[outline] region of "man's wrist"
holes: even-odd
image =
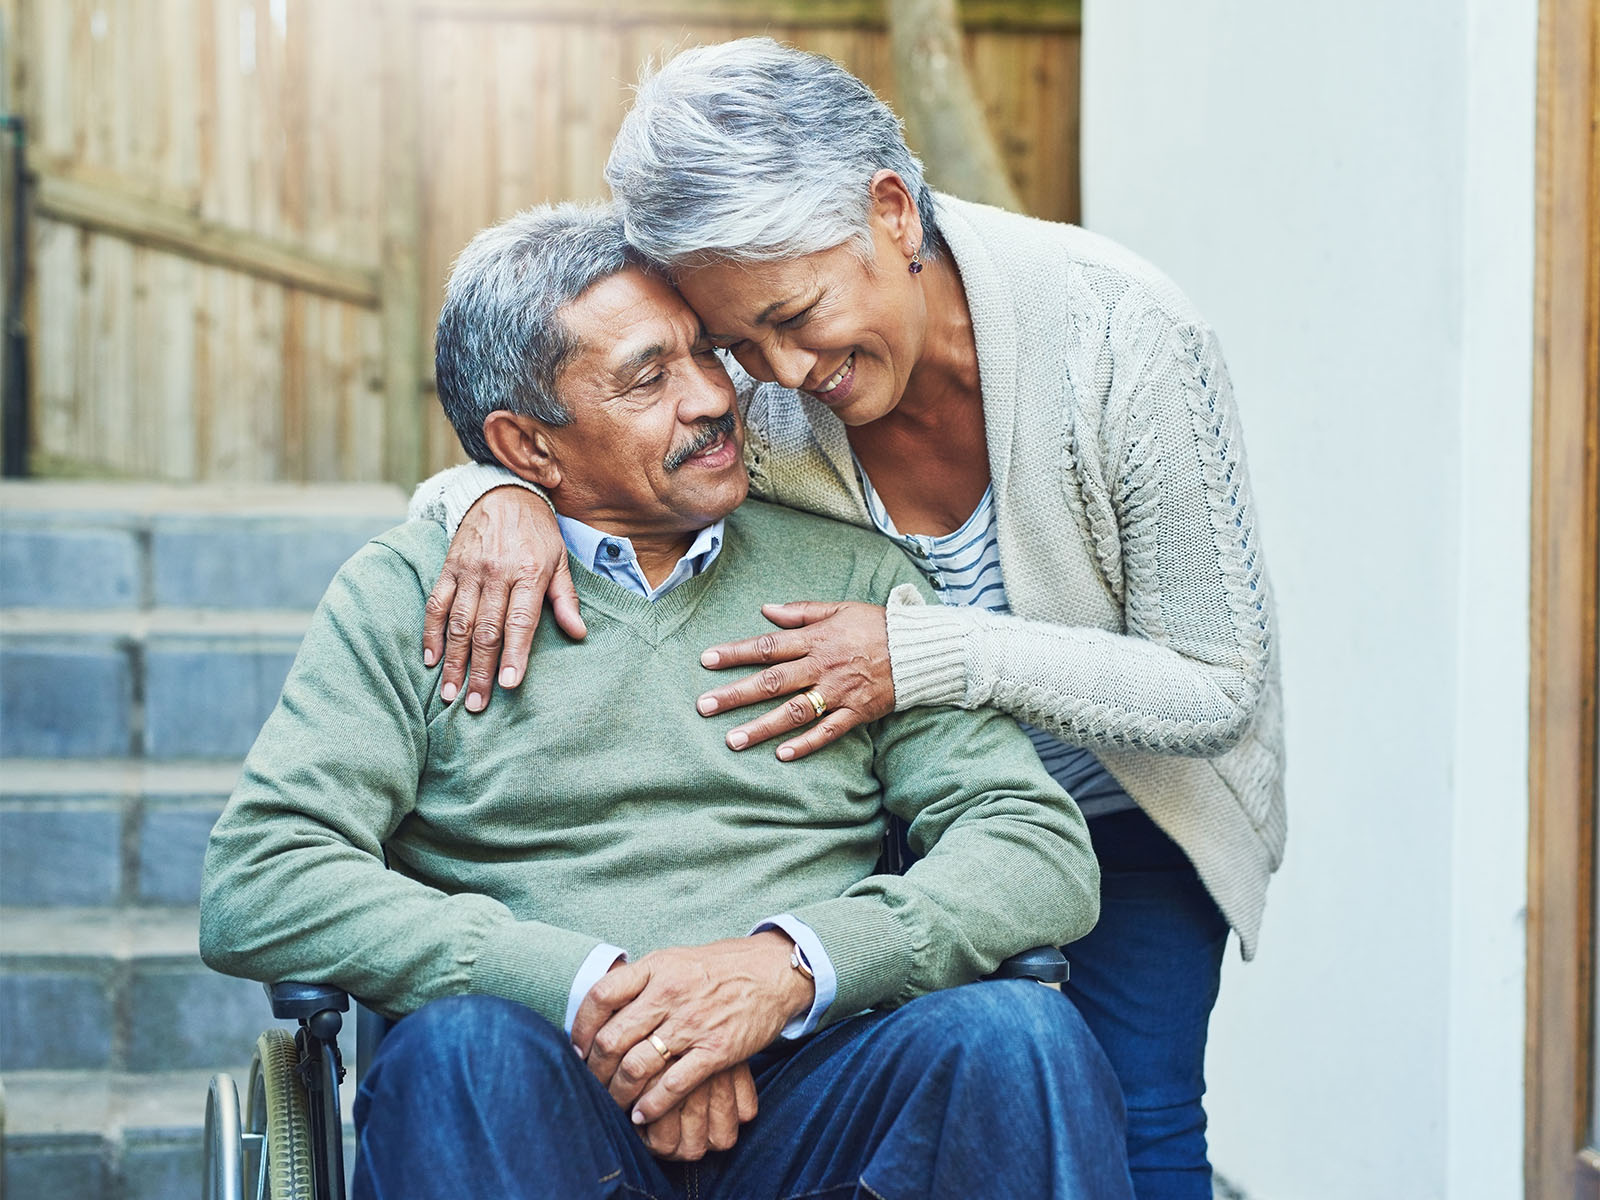
[[[567,1006],[564,1016],[564,1030],[570,1036],[578,1011],[594,984],[606,974],[627,959],[626,952],[620,948],[606,943],[600,943],[591,950],[580,965],[569,991]]]
[[[755,939],[769,942],[775,957],[781,955],[781,965],[777,965],[779,994],[782,999],[785,1022],[790,1021],[809,1012],[815,1000],[815,982],[808,969],[803,970],[795,965],[795,960],[805,961],[797,944],[780,928],[771,928],[754,935]]]

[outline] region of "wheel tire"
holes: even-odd
[[[294,1035],[285,1029],[277,1028],[264,1031],[258,1040],[250,1074],[246,1127],[249,1132],[264,1134],[261,1153],[266,1156],[267,1194],[274,1200],[313,1200],[311,1141],[307,1096],[296,1070],[300,1055]],[[247,1182],[252,1188],[256,1183],[254,1175]]]
[[[204,1129],[204,1170],[202,1192],[204,1200],[243,1200],[243,1182],[240,1113],[237,1088],[230,1076],[223,1072],[212,1077],[206,1103]]]

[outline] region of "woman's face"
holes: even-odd
[[[879,203],[872,216],[873,255],[864,261],[853,242],[790,260],[762,263],[717,263],[686,272],[678,280],[679,290],[700,316],[714,345],[728,349],[751,377],[809,393],[849,425],[863,425],[884,416],[899,403],[923,347],[928,316],[919,279],[907,271],[912,249],[920,243],[921,228],[886,218]]]

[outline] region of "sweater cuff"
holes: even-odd
[[[885,610],[896,712],[920,706],[965,704],[967,697],[967,671],[965,655],[966,611],[939,604],[926,604],[911,585],[901,585],[891,593]]]
[[[824,1025],[900,998],[909,984],[915,962],[915,947],[908,931],[883,901],[870,896],[840,897],[793,909],[791,915],[806,924],[816,934],[835,971],[837,993],[820,1022]]]
[[[428,507],[428,513],[444,524],[448,540],[453,541],[461,522],[472,506],[488,492],[498,487],[512,485],[534,492],[550,506],[550,501],[543,489],[500,466],[473,462],[442,473],[439,477],[439,488],[433,504]]]
[[[590,953],[601,944],[600,939],[532,922],[515,922],[498,925],[487,933],[471,971],[466,991],[473,994],[493,995],[523,1003],[558,1028],[563,1028],[573,981]]]

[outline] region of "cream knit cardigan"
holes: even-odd
[[[976,339],[1002,571],[1012,615],[926,604],[908,587],[890,598],[887,620],[897,710],[917,705],[994,706],[1093,750],[1127,792],[1186,852],[1251,959],[1257,944],[1268,880],[1281,861],[1286,831],[1280,686],[1275,658],[1273,609],[1231,386],[1214,334],[1170,281],[1124,248],[1085,230],[939,196],[939,224],[965,286]],[[843,423],[808,395],[745,380],[741,392],[748,430],[746,460],[755,496],[870,528]],[[516,479],[497,468],[468,464],[423,482],[412,502],[412,516],[443,520],[452,534],[468,507],[487,489]]]

